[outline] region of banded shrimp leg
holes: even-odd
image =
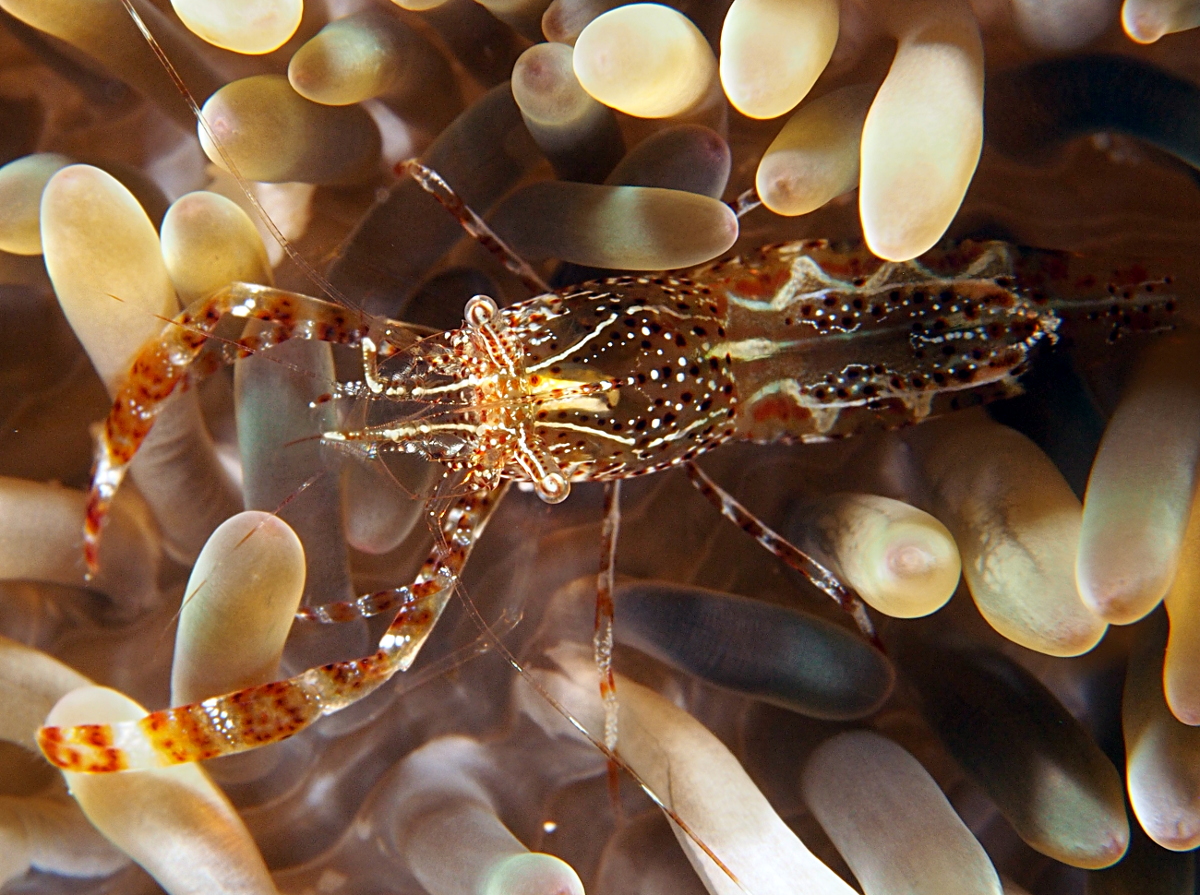
[[[96,572],[100,534],[114,496],[124,478],[129,465],[149,433],[166,400],[181,383],[208,373],[198,363],[222,321],[230,317],[264,322],[269,325],[258,332],[219,342],[219,350],[208,354],[225,363],[291,339],[306,339],[362,347],[367,382],[374,378],[380,357],[387,357],[430,333],[426,329],[390,321],[373,323],[337,305],[303,295],[249,283],[233,283],[187,307],[167,324],[160,336],[147,342],[134,358],[97,439],[94,470],[84,529],[84,557],[90,572]]]
[[[289,737],[318,718],[355,702],[410,665],[445,606],[474,545],[506,489],[503,483],[489,482],[454,498],[440,521],[438,542],[411,584],[361,598],[356,605],[365,615],[378,605],[391,606],[396,613],[375,654],[360,659],[331,663],[287,679],[151,714],[137,722],[42,729],[37,740],[51,762],[67,770],[102,772],[175,764],[235,753]],[[97,441],[97,470],[90,496],[85,539],[92,561],[109,504],[130,462],[174,388],[194,374],[192,366],[226,317],[259,319],[271,324],[263,331],[224,343],[218,353],[225,360],[293,338],[313,339],[363,348],[365,382],[342,387],[346,394],[373,393],[406,376],[405,366],[385,381],[379,364],[407,348],[410,361],[438,371],[458,362],[450,352],[420,343],[422,329],[388,321],[369,321],[335,305],[314,298],[251,284],[233,284],[190,306],[139,351]],[[468,326],[465,339],[479,334]]]

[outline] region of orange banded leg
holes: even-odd
[[[782,561],[805,577],[809,582],[838,603],[841,608],[852,616],[861,632],[879,648],[884,650],[861,598],[831,571],[766,525],[732,496],[718,485],[693,462],[687,462],[684,469],[692,484],[729,520],[736,524]]]
[[[548,293],[551,289],[532,267],[506,244],[479,215],[474,212],[438,173],[427,167],[415,159],[400,162],[395,169],[397,174],[407,174],[457,219],[464,231],[500,260],[507,270],[517,276],[533,295]]]
[[[605,484],[604,516],[601,535],[601,561],[597,579],[597,589],[593,641],[594,656],[599,676],[600,692],[604,708],[604,744],[609,751],[616,751],[618,736],[618,708],[613,661],[615,608],[613,594],[615,577],[616,555],[620,517],[620,479]]]
[[[620,519],[620,479],[605,484],[604,515],[601,533],[601,560],[598,575],[593,640],[594,657],[599,677],[600,694],[604,710],[603,743],[610,757],[607,763],[609,793],[615,816],[621,817],[619,766],[613,758],[618,746],[618,722],[619,708],[613,664],[615,610],[613,593],[615,584],[616,556]]]
[[[99,536],[110,505],[132,459],[150,431],[165,400],[189,374],[194,363],[225,316],[268,321],[271,325],[267,330],[246,336],[229,347],[236,350],[221,353],[228,360],[294,337],[354,345],[359,344],[372,328],[379,330],[374,341],[381,344],[414,340],[422,333],[392,322],[371,324],[359,314],[318,299],[255,284],[234,283],[190,305],[138,351],[98,436],[95,465],[85,521],[84,550],[88,570],[96,570]]]
[[[335,602],[299,608],[295,615],[296,620],[326,624],[339,624],[365,618],[369,618],[391,612],[400,612],[413,602],[413,589],[410,585],[382,590],[364,595],[352,600]],[[447,544],[453,544],[456,537],[461,538],[462,526],[461,521],[464,511],[461,499],[451,504],[441,521],[440,528],[443,541]],[[425,561],[418,575],[418,582],[424,576],[433,574],[433,564],[441,555],[436,553]],[[500,492],[507,488],[508,482],[503,482],[499,487]],[[498,492],[491,502],[498,502],[500,497]],[[480,493],[491,493],[491,488]],[[478,531],[473,535],[467,535],[477,537]]]
[[[292,736],[323,715],[338,711],[361,699],[412,664],[444,608],[473,547],[505,491],[503,486],[492,491],[474,492],[457,499],[447,513],[443,528],[445,539],[425,563],[411,586],[397,590],[407,597],[372,656],[322,665],[288,679],[255,686],[192,704],[158,711],[136,721],[63,727],[42,727],[36,738],[48,761],[66,770],[96,773],[166,766],[245,751]]]

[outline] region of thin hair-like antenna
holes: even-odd
[[[327,297],[346,308],[353,307],[342,293],[297,252],[249,188],[248,183],[223,145],[212,130],[193,94],[130,0],[119,0],[191,110],[198,124],[216,150],[228,172],[233,175],[243,193],[259,218],[288,257]]]

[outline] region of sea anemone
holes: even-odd
[[[4,426],[0,440],[0,882],[10,892],[99,891],[166,891],[487,893],[750,892],[1184,893],[1193,891],[1200,832],[1200,513],[1191,508],[1200,443],[1194,248],[1200,238],[1195,41],[1193,2],[1030,2],[811,0],[619,5],[611,0],[178,1],[0,0],[0,291]],[[416,665],[373,694],[289,740],[200,764],[105,776],[53,771],[36,750],[39,726],[121,721],[371,652],[385,627],[373,616],[331,626],[292,621],[296,612],[410,582],[440,529],[445,493],[437,468],[406,453],[364,458],[321,437],[364,413],[332,383],[361,376],[361,354],[299,339],[235,359],[211,351],[164,409],[111,510],[93,575],[81,547],[94,423],[103,419],[136,351],[184,305],[236,281],[278,285],[435,330],[459,327],[469,295],[519,302],[532,276],[560,286],[625,270],[678,269],[778,241],[832,239],[832,252],[858,244],[900,266],[946,239],[995,239],[1080,255],[1011,255],[1039,302],[1048,283],[1093,299],[1035,353],[1020,397],[826,444],[730,444],[699,458],[704,469],[760,520],[822,563],[797,574],[720,516],[677,469],[624,482],[616,554],[615,701],[602,702],[593,648],[604,495],[599,483],[575,483],[571,501],[556,507],[511,488]],[[397,165],[416,155],[491,227],[478,241]],[[874,641],[829,599],[843,584],[869,605]],[[495,236],[532,266],[517,277],[482,247]],[[740,518],[760,542],[778,536]]]

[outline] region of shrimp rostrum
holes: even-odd
[[[1017,393],[1032,352],[1058,339],[1061,323],[1110,341],[1127,331],[1163,328],[1175,307],[1164,280],[1150,279],[1143,270],[1088,267],[1081,259],[989,242],[960,242],[906,263],[883,262],[861,249],[811,241],[776,245],[684,272],[617,277],[550,292],[502,309],[484,295],[467,302],[463,327],[432,336],[405,324],[370,319],[321,299],[238,282],[192,305],[138,352],[101,433],[85,533],[86,557],[91,566],[110,501],[162,403],[190,371],[223,318],[234,316],[268,323],[216,352],[230,358],[289,339],[313,339],[359,347],[365,367],[361,381],[338,385],[338,392],[368,401],[368,418],[360,428],[327,432],[323,438],[374,455],[385,449],[417,453],[445,466],[459,483],[439,523],[442,536],[410,585],[303,612],[324,621],[387,612],[394,617],[373,655],[313,668],[294,677],[154,713],[137,721],[40,729],[39,744],[50,761],[65,769],[94,772],[161,766],[239,752],[291,736],[318,718],[354,703],[411,665],[447,603],[469,554],[510,482],[527,483],[548,504],[566,499],[572,482],[612,481],[684,465],[728,440],[804,441],[846,436],[866,428],[904,426],[950,410]]]

